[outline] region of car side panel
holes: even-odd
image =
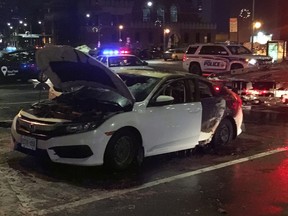
[[[201,101],[203,109],[202,114],[201,131],[201,135],[199,141],[203,141],[210,142],[215,131],[216,131],[217,127],[222,119],[225,112],[226,105],[226,101],[224,99],[216,97],[212,97],[208,98],[205,98],[201,99]]]
[[[145,155],[148,156],[166,153],[195,147],[198,143],[198,141],[200,134],[201,122],[202,108],[201,103],[197,102],[193,103],[176,104],[159,107],[151,107],[147,108],[145,112],[138,115],[139,124],[139,128],[143,137],[143,144],[145,151]]]
[[[149,156],[187,149],[195,147],[198,143],[201,128],[202,108],[200,101],[195,103],[190,103],[144,108],[144,104],[142,103],[135,104],[133,111],[116,115],[105,122],[99,129],[104,132],[116,131],[124,127],[131,127],[135,128],[140,132],[145,152],[145,156]]]

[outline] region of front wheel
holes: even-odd
[[[239,64],[233,64],[231,67],[231,73],[234,74],[238,72],[239,73],[243,72],[242,71],[241,69],[243,69],[243,65]]]
[[[138,157],[139,149],[141,149],[139,140],[131,131],[127,130],[123,130],[115,133],[110,140],[107,146],[104,157],[104,164],[109,168],[111,168],[117,170],[124,170],[128,168],[132,165],[134,161],[139,160]]]
[[[219,147],[227,144],[232,140],[233,136],[233,127],[231,121],[227,119],[223,119],[218,126],[214,135],[211,142],[214,147]]]
[[[202,76],[202,71],[199,64],[194,64],[196,63],[192,64],[191,64],[189,68],[189,73],[196,74]]]

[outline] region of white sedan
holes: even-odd
[[[217,92],[211,83],[199,76],[183,73],[164,73],[150,70],[144,71],[128,70],[122,73],[116,74],[99,62],[87,55],[67,46],[56,46],[37,51],[37,63],[44,73],[49,77],[55,88],[61,89],[62,94],[52,100],[46,100],[32,105],[29,109],[21,110],[14,119],[11,130],[12,140],[15,150],[30,154],[46,153],[53,162],[88,166],[104,164],[115,169],[125,169],[135,162],[141,163],[144,157],[193,148],[197,145],[204,145],[211,142],[215,145],[224,145],[241,133],[242,116],[241,102],[240,98],[228,89],[224,88]]]

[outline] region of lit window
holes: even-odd
[[[178,22],[178,19],[177,8],[174,4],[172,7],[171,5],[170,12],[170,16],[171,22]]]
[[[150,20],[150,9],[149,8],[145,8],[144,10],[143,8],[143,22],[149,22]]]
[[[160,8],[158,8],[157,11],[157,20],[160,20],[162,24],[163,22],[164,24],[165,18],[165,14],[164,9]]]

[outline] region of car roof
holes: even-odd
[[[36,49],[21,49],[23,50],[18,50],[10,52],[4,53],[5,54],[14,54],[26,52],[33,52],[31,53],[35,52],[34,53],[38,50]]]
[[[216,46],[214,45],[218,46],[216,45],[221,46],[243,46],[242,44],[234,43],[197,43],[195,44],[188,45],[190,46],[188,47],[193,46],[202,46],[207,45],[205,46],[209,45],[207,46],[211,45]]]

